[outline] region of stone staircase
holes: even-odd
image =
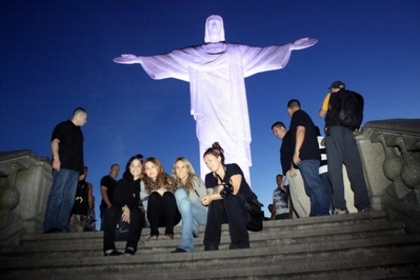
[[[202,242],[204,227],[200,227],[200,237],[195,239],[196,249],[194,253],[169,253],[177,247],[180,236],[180,228],[175,228],[175,239],[147,241],[149,229],[144,228],[136,256],[104,257],[102,251],[102,232],[92,232],[57,234],[23,235],[19,247],[1,247],[0,279],[154,279],[285,279],[420,279],[420,235],[407,235],[404,221],[389,221],[385,212],[373,211],[367,213],[264,222],[264,231],[256,233],[250,232],[251,249],[235,250],[228,250],[229,240],[227,225],[223,226],[222,241],[219,251],[204,252]],[[117,247],[123,251],[125,242],[117,242]]]

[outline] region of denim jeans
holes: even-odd
[[[76,193],[79,175],[79,172],[68,169],[60,169],[60,172],[53,170],[53,184],[51,188],[46,207],[44,223],[44,232],[54,228],[56,228],[64,232],[69,232],[69,220],[75,200]]]
[[[186,192],[183,188],[179,188],[175,193],[176,202],[182,218],[182,228],[181,239],[180,243],[178,247],[186,251],[190,252],[194,251],[194,246],[193,233],[197,236],[200,234],[196,225],[205,225],[207,221],[207,208],[192,201],[188,196]]]
[[[300,171],[304,182],[305,190],[310,199],[311,205],[311,209],[310,216],[320,216],[329,214],[329,205],[328,196],[324,186],[319,175],[319,168],[320,160],[302,160],[298,165]]]

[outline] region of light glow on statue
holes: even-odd
[[[251,185],[249,168],[252,164],[250,146],[251,136],[248,109],[244,78],[266,71],[276,70],[284,68],[288,62],[292,51],[305,49],[317,43],[317,39],[304,38],[281,46],[253,47],[246,45],[225,43],[224,27],[222,18],[217,15],[212,15],[207,18],[205,26],[205,44],[173,51],[165,55],[137,56],[130,54],[124,54],[119,57],[114,58],[114,62],[124,64],[132,64],[139,63],[152,79],[158,79],[173,78],[190,82],[191,113],[196,121],[196,134],[199,141],[200,157],[200,171],[202,177],[209,172],[202,158],[204,151],[215,142],[219,142],[223,148],[225,153],[226,163],[237,163],[241,168],[247,182]]]

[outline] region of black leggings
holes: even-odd
[[[115,243],[115,232],[116,226],[121,218],[122,212],[121,208],[113,206],[106,211],[105,223],[104,228],[103,250],[104,252],[111,249],[116,250]],[[130,221],[128,231],[128,235],[127,240],[126,247],[132,247],[136,253],[137,247],[145,221],[144,213],[140,209],[136,208],[130,210]]]
[[[173,230],[174,226],[180,222],[181,216],[178,210],[176,203],[175,196],[171,192],[167,191],[162,196],[158,193],[154,192],[149,195],[148,202],[147,216],[149,221],[151,230],[150,235],[159,235],[158,227],[165,227],[165,235],[173,235]]]
[[[227,195],[224,199],[218,200],[213,200],[210,204],[208,208],[207,225],[206,223],[204,238],[203,242],[205,246],[205,250],[217,250],[220,244],[221,234],[221,226],[226,218],[229,225],[229,232],[231,240],[230,249],[250,248],[249,237],[243,213],[244,202],[238,197],[234,195]]]

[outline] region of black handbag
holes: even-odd
[[[264,206],[255,198],[251,200],[245,200],[245,199],[241,197],[245,202],[244,207],[244,216],[246,224],[247,230],[256,232],[261,231],[262,231],[263,227],[264,212],[260,208]]]

